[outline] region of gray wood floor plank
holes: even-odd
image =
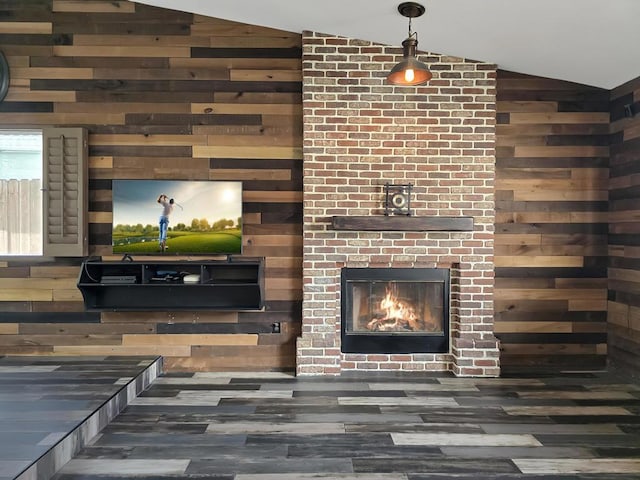
[[[355,373],[333,378],[295,377],[282,373],[205,373],[165,375],[110,424],[91,445],[81,451],[54,480],[318,480],[638,480],[640,476],[640,387],[635,379],[598,372],[494,379],[456,378],[448,374],[376,375]],[[5,389],[0,388],[0,406],[14,412],[21,402],[7,391],[23,394],[25,402],[47,401],[48,409],[27,408],[31,417],[22,422],[0,417],[0,438],[0,451],[9,452],[25,444],[54,442],[64,430],[40,428],[44,421],[59,427],[63,418],[126,378],[126,362],[117,362],[100,372],[100,359],[88,364],[70,362],[63,367],[47,358],[43,363],[25,362],[32,369],[20,377],[14,358],[0,374],[0,387],[5,379]],[[10,480],[4,471],[11,460],[0,460],[0,480]],[[45,382],[37,386],[30,382],[43,375]],[[53,412],[62,418],[45,418]],[[77,387],[85,381],[86,391]]]

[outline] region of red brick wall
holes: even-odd
[[[303,36],[304,181],[303,324],[297,347],[297,374],[337,374],[345,370],[450,370],[459,375],[499,375],[498,343],[493,335],[494,237],[495,118],[496,66],[442,55],[421,55],[435,74],[429,85],[421,87],[396,87],[386,84],[385,75],[401,57],[401,49],[357,40],[306,32]],[[340,271],[341,267],[443,267],[452,268],[452,292],[451,315],[452,349],[449,354],[366,355],[340,353]],[[474,232],[348,232],[329,229],[332,215],[383,215],[383,183],[412,183],[415,187],[411,205],[415,215],[474,216]]]

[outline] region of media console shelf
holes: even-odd
[[[77,285],[83,296],[86,310],[93,311],[201,310],[261,310],[264,305],[264,275],[263,271],[264,259],[234,259],[229,260],[183,261],[102,261],[88,260],[83,262]]]

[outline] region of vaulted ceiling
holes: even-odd
[[[413,30],[419,33],[419,50],[496,63],[500,69],[565,80],[610,89],[640,76],[640,0],[423,0],[427,13],[413,20]],[[294,32],[308,30],[377,42],[390,45],[399,45],[407,35],[408,20],[397,12],[398,0],[136,0],[141,3]]]

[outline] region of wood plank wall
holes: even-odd
[[[0,354],[165,354],[165,367],[175,370],[293,369],[295,360],[295,338],[299,334],[301,309],[302,191],[301,35],[118,1],[34,0],[24,1],[0,0],[0,47],[8,58],[12,76],[8,96],[0,106],[0,127],[85,126],[90,134],[90,254],[111,257],[111,185],[113,179],[220,179],[244,181],[244,255],[266,257],[266,311],[230,313],[203,312],[85,313],[76,284],[80,259],[37,261],[11,259],[0,262]],[[282,324],[280,335],[271,333],[274,321]]]
[[[640,77],[611,91],[611,135],[609,199],[610,212],[609,243],[609,277],[608,340],[610,360],[622,366],[633,367],[637,373],[640,368]]]
[[[504,372],[568,368],[598,368],[604,366],[606,358],[607,296],[607,255],[609,124],[608,91],[572,83],[500,71],[498,76],[497,105],[496,230],[495,260],[496,264],[495,327],[502,344],[501,364]]]

